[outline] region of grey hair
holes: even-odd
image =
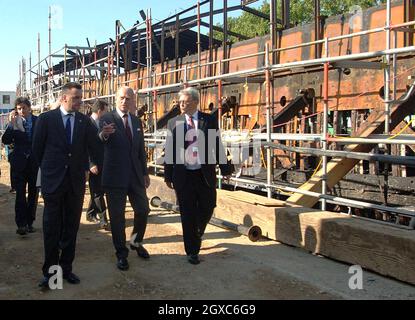
[[[197,101],[198,104],[200,100],[200,99],[198,90],[192,87],[187,87],[189,88],[182,89],[179,93],[179,97],[184,96],[182,95],[187,95],[191,97],[193,101]]]
[[[124,89],[134,97],[135,95],[134,90],[131,88],[127,86],[122,86],[120,87],[119,87],[116,93],[116,97],[118,98],[120,94],[120,92]]]

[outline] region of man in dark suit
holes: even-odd
[[[47,289],[50,276],[50,267],[58,265],[62,268],[63,278],[73,284],[77,284],[81,281],[72,271],[72,264],[75,258],[76,238],[79,227],[85,190],[85,165],[88,160],[88,151],[94,163],[97,152],[97,146],[99,142],[96,131],[88,117],[78,111],[82,103],[82,88],[80,84],[71,82],[63,86],[61,96],[61,104],[59,108],[43,113],[39,116],[33,138],[33,154],[40,166],[41,174],[41,189],[45,204],[43,216],[44,249],[45,255],[44,265],[42,269],[44,277],[39,285],[43,288]]]
[[[36,116],[32,115],[31,110],[31,104],[28,98],[20,97],[15,100],[15,110],[10,113],[10,121],[2,137],[2,142],[7,145],[13,144],[14,148],[9,157],[11,176],[11,184],[16,191],[15,210],[15,220],[18,228],[16,233],[22,236],[34,232],[33,223],[36,217],[36,212],[39,192],[36,186],[36,181],[38,168],[32,156],[32,139],[37,120]],[[28,195],[26,198],[26,186],[28,190]]]
[[[227,160],[218,129],[217,119],[209,114],[198,111],[199,97],[198,91],[193,88],[186,88],[179,93],[179,103],[182,114],[170,120],[167,126],[167,136],[165,150],[165,181],[168,187],[175,190],[180,209],[184,241],[185,249],[190,264],[200,264],[199,253],[204,232],[206,227],[212,216],[216,203],[216,165],[219,164],[223,176],[228,179],[232,170]]]
[[[127,258],[129,252],[126,246],[125,223],[125,209],[127,194],[134,212],[134,225],[130,243],[130,248],[137,251],[138,256],[148,260],[149,254],[142,244],[147,222],[147,218],[150,211],[146,191],[150,184],[150,179],[148,173],[146,155],[144,145],[144,135],[141,121],[131,113],[135,106],[135,95],[132,89],[128,87],[122,87],[117,91],[116,100],[116,110],[103,116],[101,120],[102,131],[100,137],[104,144],[104,160],[102,178],[102,185],[105,192],[111,224],[111,230],[117,258],[117,267],[121,270],[127,270],[129,266]]]
[[[102,170],[104,155],[104,145],[99,142],[99,151],[96,160],[97,163],[89,162],[89,179],[90,199],[86,215],[87,215],[87,220],[93,222],[98,221],[101,228],[108,228],[108,222],[106,214],[106,206],[104,198],[104,194],[101,181],[102,179]],[[102,117],[108,110],[108,103],[103,100],[97,99],[93,104],[91,108],[91,114],[90,118],[92,123],[98,134],[99,130],[99,122]]]

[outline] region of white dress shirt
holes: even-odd
[[[131,116],[129,112],[127,113],[128,115],[128,122],[132,136],[133,138],[134,136],[134,134],[132,124]],[[123,119],[124,113],[117,108],[116,109],[117,112],[121,118],[123,122],[124,125],[124,117]]]
[[[61,106],[60,105],[60,109],[63,123],[65,129],[66,125],[67,119],[70,118],[71,130],[71,141],[73,141],[73,135],[75,119],[75,112],[71,112],[72,116],[68,116],[69,113]]]

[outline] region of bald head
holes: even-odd
[[[122,86],[117,90],[116,99],[116,105],[119,110],[124,113],[134,110],[135,106],[135,96],[134,92],[130,87],[126,86]]]

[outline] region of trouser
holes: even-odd
[[[216,206],[216,188],[209,187],[206,183],[201,170],[186,170],[186,180],[184,185],[180,190],[176,190],[176,193],[180,208],[182,226],[185,251],[187,255],[191,255],[198,254],[201,247],[202,237],[205,231],[205,229],[213,214],[214,207]]]
[[[87,217],[98,217],[102,218],[103,222],[107,222],[106,210],[106,206],[104,197],[104,193],[101,186],[101,174],[95,175],[90,172],[89,179],[90,198],[87,213]]]
[[[84,193],[79,194],[75,193],[72,186],[68,173],[64,178],[61,184],[54,193],[49,194],[43,193],[44,202],[45,204],[43,218],[44,245],[45,259],[42,270],[44,275],[47,276],[51,266],[58,265],[62,267],[63,274],[69,274],[72,270],[72,264],[75,257],[76,241],[77,233],[79,228],[83,202],[84,197]]]
[[[127,258],[129,251],[126,246],[125,221],[125,211],[127,195],[134,212],[134,222],[133,233],[137,234],[135,241],[139,243],[143,241],[146,228],[148,215],[150,211],[145,188],[136,188],[138,181],[133,173],[134,178],[132,178],[128,189],[116,188],[105,188],[107,203],[111,225],[112,238],[116,253],[117,258]]]
[[[38,200],[39,191],[36,186],[37,168],[34,167],[31,162],[27,162],[26,166],[22,170],[12,169],[12,187],[16,189],[15,210],[15,221],[18,228],[22,228],[28,226],[32,226],[33,223],[36,217],[36,213]],[[27,196],[25,195],[27,190]]]

